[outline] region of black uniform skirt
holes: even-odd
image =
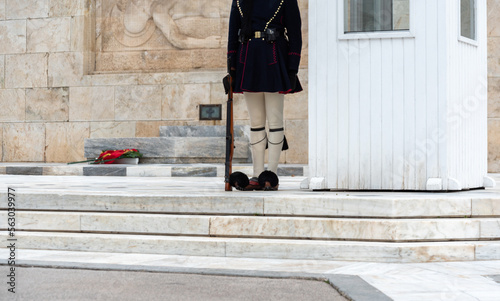
[[[274,43],[270,43],[262,39],[252,39],[247,42],[239,45],[237,61],[236,76],[234,91],[235,93],[252,92],[265,92],[285,94],[299,92],[303,90],[298,79],[294,91],[291,86],[287,68],[288,48],[287,42],[284,38],[280,37]]]

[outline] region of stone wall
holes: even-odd
[[[231,0],[201,0],[197,1],[169,0],[156,1],[160,6],[150,7],[154,1],[144,0],[0,0],[0,159],[4,162],[70,162],[84,159],[84,138],[159,137],[159,127],[170,125],[224,125],[225,121],[199,121],[199,104],[223,104],[223,116],[226,98],[220,81],[225,74],[227,18]],[[282,163],[307,163],[308,142],[307,137],[307,0],[301,0],[300,4],[302,8],[304,37],[304,59],[299,75],[305,88],[304,92],[287,98],[285,113],[286,134],[291,148],[282,155]],[[248,124],[248,116],[242,96],[235,98],[235,124]],[[145,13],[144,7],[151,9]]]
[[[393,3],[393,23],[394,29],[399,30],[404,30],[410,28],[409,19],[410,4],[410,0],[394,0]]]
[[[500,0],[488,0],[488,78],[488,119],[489,161],[488,167],[490,172],[500,172],[500,17],[498,12],[500,12]]]
[[[231,0],[201,0],[193,7],[183,5],[194,1],[178,1],[181,5],[172,9],[172,18],[183,30],[178,35],[195,39],[193,43],[181,45],[177,42],[169,42],[166,34],[150,19],[145,31],[139,26],[134,29],[140,33],[127,37],[121,36],[118,29],[126,26],[113,18],[118,10],[124,14],[126,1],[98,0],[0,0],[0,160],[6,162],[67,162],[84,159],[84,138],[143,137],[159,137],[159,127],[165,125],[225,125],[225,121],[198,121],[198,104],[224,104],[225,98],[219,81],[224,74],[225,40],[227,29],[227,13]],[[500,172],[500,19],[497,13],[500,9],[500,0],[488,0],[489,52],[489,171]],[[290,163],[307,163],[307,39],[307,0],[301,0],[305,46],[300,76],[305,87],[305,92],[288,98],[285,108],[287,135],[291,148],[282,155],[282,161]],[[236,124],[248,124],[248,118],[242,98],[237,95],[235,105]],[[216,40],[220,47],[191,47],[207,36],[207,31],[221,31],[208,40],[209,45]],[[208,12],[202,7],[208,3],[215,3]],[[202,26],[202,35],[193,30]]]
[[[176,0],[165,0],[161,1],[149,0],[116,1],[104,0],[96,0],[96,32],[100,33],[96,37],[96,71],[145,71],[186,70],[202,68],[225,68],[225,50],[228,21],[231,2],[226,0],[198,0],[194,1]]]

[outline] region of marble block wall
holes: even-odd
[[[227,29],[227,13],[231,0],[200,0],[192,7],[193,1],[159,1],[168,6],[177,2],[167,11],[180,29],[180,40],[187,35],[192,43],[183,44],[167,36],[155,23],[153,16],[146,21],[145,29],[134,36],[135,23],[116,22],[127,10],[129,1],[93,0],[0,0],[0,162],[66,162],[84,159],[84,138],[158,137],[160,126],[177,125],[221,125],[226,121],[198,121],[198,104],[225,104],[225,97],[220,81],[224,73],[224,41]],[[489,54],[489,172],[500,172],[500,16],[500,0],[488,0]],[[288,97],[285,109],[285,123],[290,149],[282,154],[281,161],[289,163],[307,163],[308,152],[307,71],[307,0],[299,0],[303,16],[304,52],[300,75],[305,91]],[[235,102],[235,118],[237,124],[248,124],[248,117],[243,99],[237,95]],[[168,57],[172,65],[159,65],[155,64]],[[207,32],[213,33],[214,38],[198,43],[206,38]],[[125,26],[132,35],[123,35]],[[192,64],[203,60],[203,65]],[[200,28],[204,29],[198,32],[192,28]]]
[[[229,17],[232,0],[195,0],[191,1],[179,0],[95,0],[95,70],[102,72],[139,71],[143,72],[160,71],[184,71],[194,69],[222,69],[226,67],[227,38]],[[303,51],[307,53],[307,26],[308,0],[298,0],[304,20],[303,24],[305,46]],[[304,65],[305,67],[308,55],[304,55]]]
[[[394,29],[401,30],[408,29],[409,27],[409,14],[410,0],[394,0],[393,3],[393,23]]]
[[[0,0],[0,162],[70,162],[84,159],[84,138],[159,137],[159,126],[180,125],[225,125],[225,96],[220,80],[225,74],[225,63],[228,17],[231,0],[198,0],[194,1],[174,0],[148,1],[116,0]],[[281,161],[285,163],[307,163],[308,154],[307,71],[307,0],[299,0],[303,15],[304,55],[299,76],[306,91],[288,97],[285,110],[286,133],[291,149],[282,154]],[[223,121],[199,121],[199,104],[223,104]],[[238,95],[235,99],[235,124],[249,124],[244,99]],[[151,5],[145,20],[143,11],[131,5],[156,4]],[[169,31],[162,19],[169,17],[174,31]],[[130,22],[125,19],[131,15],[135,17]]]
[[[489,143],[488,147],[489,151],[488,160],[489,158],[488,166],[489,172],[500,172],[500,17],[498,13],[500,10],[500,0],[488,0],[488,85],[488,139]]]

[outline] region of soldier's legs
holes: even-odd
[[[265,110],[267,117],[269,129],[268,142],[268,170],[269,170],[277,174],[278,165],[284,141],[284,125],[283,121],[284,101],[284,95],[277,93],[265,93]]]
[[[267,142],[267,138],[265,129],[266,117],[266,110],[264,93],[251,93],[245,92],[244,95],[248,111],[249,112],[251,128],[250,138],[253,166],[253,177],[258,177],[264,170],[265,151]]]

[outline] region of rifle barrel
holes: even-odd
[[[233,116],[233,79],[230,75],[229,80],[230,87],[229,90],[227,104],[227,110],[226,133],[226,150],[225,173],[225,191],[232,191],[232,188],[229,182],[229,178],[232,172],[232,161],[234,153],[234,128],[233,121],[234,123]]]

